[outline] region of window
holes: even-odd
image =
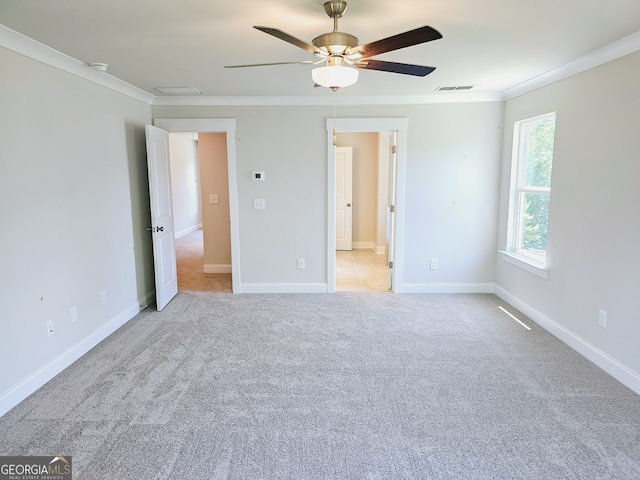
[[[548,220],[555,127],[555,112],[515,123],[512,170],[512,195],[510,203],[510,220],[508,253],[537,268],[544,269],[546,256]]]

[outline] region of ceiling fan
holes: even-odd
[[[358,45],[358,38],[350,34],[338,31],[338,19],[342,17],[347,9],[347,2],[342,0],[331,0],[324,3],[324,8],[328,16],[334,20],[334,27],[332,32],[319,35],[310,43],[295,37],[277,28],[261,26],[253,26],[257,29],[311,53],[321,60],[315,61],[283,62],[225,66],[225,68],[238,68],[293,64],[302,64],[325,65],[313,69],[312,76],[316,86],[323,86],[334,90],[354,84],[358,77],[358,69],[367,69],[423,77],[434,71],[435,67],[384,61],[371,59],[373,56],[442,38],[441,34],[431,27],[425,26],[363,45]]]

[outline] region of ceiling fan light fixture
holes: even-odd
[[[318,85],[333,89],[343,88],[355,84],[358,79],[359,72],[356,68],[337,65],[327,66],[314,68],[312,71],[312,80]]]

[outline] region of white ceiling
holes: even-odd
[[[153,87],[183,86],[196,88],[206,96],[302,96],[327,95],[327,89],[313,88],[310,65],[290,65],[223,70],[223,65],[269,62],[315,60],[313,55],[252,28],[254,24],[275,27],[309,42],[318,35],[333,30],[333,21],[324,13],[323,0],[238,0],[233,2],[212,0],[0,0],[0,24],[86,63],[99,62],[110,64],[108,73],[151,94],[160,95]],[[473,92],[501,93],[521,83],[569,63],[587,54],[640,31],[640,0],[394,0],[350,0],[347,12],[340,22],[340,30],[357,36],[363,44],[428,24],[442,33],[443,39],[381,55],[375,59],[435,66],[435,72],[424,78],[361,69],[358,84],[342,90],[341,95],[432,95],[438,86],[474,85]]]

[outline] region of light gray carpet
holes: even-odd
[[[531,322],[530,333],[496,308],[503,304],[493,295],[395,295],[386,293],[364,292],[329,295],[248,295],[180,293],[162,313],[145,311],[0,420],[0,455],[72,455],[76,480],[132,479],[640,479],[640,398]]]

